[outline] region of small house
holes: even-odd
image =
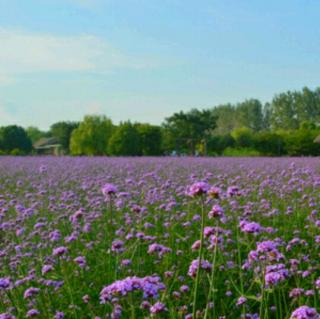
[[[42,138],[35,142],[33,145],[34,150],[37,155],[52,155],[56,156],[63,155],[62,146],[57,138],[53,137],[48,137],[50,138]]]

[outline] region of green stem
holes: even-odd
[[[194,293],[193,303],[193,307],[192,318],[195,319],[196,317],[196,305],[198,293],[198,289],[200,278],[200,272],[202,260],[203,251],[204,231],[205,219],[204,200],[205,199],[201,198],[201,225],[200,242],[200,246],[198,260],[199,261],[196,275]]]
[[[210,280],[209,291],[207,302],[206,306],[204,319],[207,319],[209,311],[209,304],[212,296],[213,298],[214,296],[214,286],[213,281],[214,283],[215,267],[216,259],[218,242],[217,242],[214,249],[214,253],[212,265],[212,271]],[[218,230],[215,235],[216,237],[217,239],[218,237]],[[214,298],[213,299],[214,301]]]

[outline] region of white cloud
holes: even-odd
[[[152,63],[145,62],[140,59],[126,55],[113,47],[103,39],[92,35],[68,36],[59,36],[47,34],[30,33],[23,31],[11,30],[0,28],[0,85],[8,84],[8,80],[20,74],[36,72],[54,72],[87,71],[105,72],[114,68],[120,67],[131,68],[143,68],[152,66]]]

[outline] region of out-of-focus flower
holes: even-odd
[[[296,309],[296,310],[292,312],[290,319],[319,319],[320,317],[315,308],[312,308],[304,305]]]
[[[187,193],[189,196],[194,197],[203,195],[207,193],[210,187],[210,185],[205,182],[197,182],[193,184],[188,188]]]
[[[102,192],[104,196],[110,196],[116,194],[118,191],[117,187],[114,184],[108,183],[106,184],[102,187]]]
[[[188,274],[190,277],[195,278],[196,276],[199,265],[199,259],[196,259],[192,261],[189,267]],[[206,270],[204,271],[210,272],[212,269],[212,265],[209,261],[205,260],[201,260],[201,269]]]

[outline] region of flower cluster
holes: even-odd
[[[160,277],[156,276],[148,276],[143,278],[135,277],[128,277],[122,280],[118,280],[111,284],[103,288],[100,294],[100,299],[101,303],[106,303],[107,301],[111,301],[113,297],[120,296],[125,296],[129,293],[135,291],[143,291],[143,298],[158,298],[160,291],[165,289],[165,285],[160,281]]]

